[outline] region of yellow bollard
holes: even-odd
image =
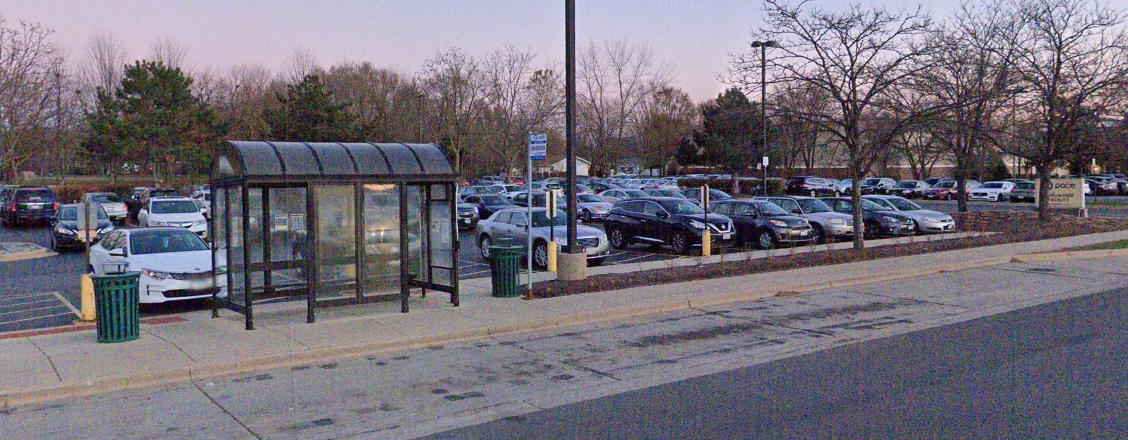
[[[547,247],[547,270],[551,272],[557,272],[557,249],[558,245],[556,240],[552,240]]]
[[[707,228],[702,234],[702,256],[706,256],[706,257],[711,255],[711,233]]]
[[[81,322],[95,322],[95,305],[94,292],[92,280],[89,274],[84,274],[81,276],[80,287],[81,309]]]

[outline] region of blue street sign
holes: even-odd
[[[530,160],[537,161],[542,161],[546,159],[547,145],[547,135],[542,133],[540,134],[530,134],[528,147]]]

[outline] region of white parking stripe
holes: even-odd
[[[29,297],[42,296],[47,296],[51,295],[51,292],[41,292],[39,293],[26,294],[18,295],[6,295],[0,296],[0,300],[9,299],[25,298]]]
[[[22,322],[32,321],[44,319],[49,318],[64,316],[69,316],[73,313],[69,312],[57,314],[41,316],[30,318],[12,321],[5,321],[1,324],[12,324]]]
[[[22,314],[28,312],[32,312],[42,310],[47,310],[56,309],[64,306],[60,304],[56,304],[51,306],[45,307],[39,307],[30,309],[26,309],[18,310],[7,312],[0,312],[0,316],[14,314]],[[7,322],[5,321],[0,321],[1,322]]]
[[[57,292],[49,292],[54,295],[64,304],[77,316],[81,319],[82,317],[80,310],[75,307],[72,303]]]

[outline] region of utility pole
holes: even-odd
[[[761,100],[760,104],[762,129],[762,144],[765,158],[768,153],[768,133],[766,111],[766,49],[769,47],[777,47],[778,43],[772,40],[762,41],[758,40],[751,43],[751,48],[761,48]],[[768,196],[768,179],[767,169],[768,165],[764,162],[763,167],[763,181],[762,183],[763,195]]]

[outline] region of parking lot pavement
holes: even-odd
[[[0,333],[4,332],[61,326],[70,324],[80,317],[78,310],[73,304],[57,292],[43,292],[37,293],[8,295],[0,296]]]

